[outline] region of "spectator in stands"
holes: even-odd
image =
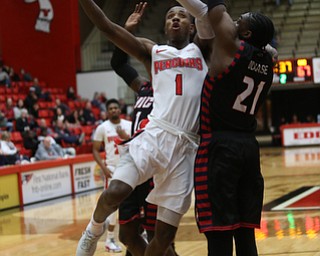
[[[34,103],[38,102],[38,98],[36,94],[36,89],[34,87],[30,87],[29,89],[29,93],[28,94],[24,100],[24,105],[26,109],[30,112],[30,111],[32,108],[34,104]]]
[[[72,100],[73,101],[78,99],[78,97],[75,92],[74,88],[71,86],[69,88],[68,86],[67,93],[66,95],[68,100]]]
[[[17,82],[21,81],[20,76],[16,73],[12,67],[10,67],[9,70],[9,75],[11,82]]]
[[[31,114],[34,119],[38,119],[39,117],[39,108],[40,110],[39,105],[37,102],[35,102],[32,107],[30,111],[30,116]]]
[[[23,99],[19,98],[21,99],[18,99],[18,101],[16,105],[13,109],[14,113],[14,118],[17,119],[21,117],[21,113],[23,109],[26,110],[26,108],[25,108]]]
[[[108,100],[105,92],[101,92],[100,94],[101,110],[103,111],[107,111],[106,106],[106,104]]]
[[[95,123],[98,125],[102,123],[108,119],[107,112],[105,111],[100,111],[100,116],[99,114],[100,119]]]
[[[49,136],[48,136],[43,139],[43,140],[39,145],[37,150],[36,151],[35,156],[36,160],[50,160],[61,159],[65,156],[64,155],[62,148],[56,143],[52,143],[52,138]]]
[[[73,156],[77,155],[76,154],[76,151],[74,147],[61,147],[62,146],[58,143],[57,142],[54,137],[52,137],[49,133],[48,135],[46,130],[42,130],[42,135],[41,133],[38,137],[38,141],[41,142],[47,137],[50,137],[51,143],[52,144],[58,144],[56,145],[52,145],[56,148],[59,148],[59,152],[61,148],[64,157]]]
[[[20,70],[20,77],[22,81],[28,82],[32,82],[33,80],[33,78],[30,73],[26,72],[22,67]]]
[[[95,92],[93,96],[93,99],[91,101],[91,105],[94,107],[96,107],[100,109],[101,103],[100,98],[100,94],[97,92]]]
[[[55,108],[58,109],[56,108],[60,108],[62,110],[62,114],[65,116],[70,113],[70,109],[67,105],[62,102],[61,101],[59,98],[56,98],[55,102],[56,104]]]
[[[5,115],[1,110],[0,113],[0,128],[7,129],[5,130],[12,131],[13,129],[13,123],[8,121],[8,120]]]
[[[297,114],[293,114],[291,120],[291,122],[289,123],[293,124],[297,124],[301,123],[299,119]]]
[[[29,116],[28,111],[24,108],[21,112],[21,117],[16,120],[16,130],[20,132],[23,139],[23,144],[26,149],[30,149],[32,151],[32,155],[34,154],[36,150],[38,145],[38,141],[37,141],[35,129],[36,129],[37,125],[34,120],[32,116]]]
[[[59,120],[63,122],[67,121],[66,120],[66,117],[64,113],[63,114],[63,110],[59,107],[56,107],[55,112],[53,119],[52,118],[53,123],[57,123],[58,119]]]
[[[57,133],[62,142],[69,144],[81,145],[85,137],[85,135],[86,134],[82,133],[79,135],[74,134],[68,127],[67,124],[60,120],[57,120],[56,125],[55,123],[54,129],[55,133]]]
[[[84,120],[84,125],[94,125],[96,121],[96,119],[92,110],[92,106],[90,101],[87,101],[83,110],[83,112],[82,116]]]
[[[9,75],[4,69],[1,65],[0,67],[0,85],[5,85],[6,87],[10,87],[11,85],[11,83]]]
[[[6,101],[6,105],[5,103],[3,110],[2,108],[2,111],[9,122],[11,122],[15,119],[14,116],[14,107],[13,103],[12,98],[8,97]]]
[[[71,128],[72,127],[81,127],[81,123],[84,123],[84,121],[81,116],[80,118],[79,111],[76,109],[74,109],[71,114],[69,114],[66,118],[67,121]]]
[[[13,165],[19,163],[23,162],[21,161],[28,162],[29,160],[30,159],[26,156],[20,155],[17,148],[11,140],[11,133],[6,131],[5,131],[1,133],[0,148],[0,163],[2,163],[2,165]]]

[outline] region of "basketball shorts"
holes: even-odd
[[[146,202],[146,198],[149,193],[153,188],[153,180],[151,179],[136,187],[133,191],[128,198],[127,198],[120,204],[119,211],[119,224],[125,224],[130,222],[136,219],[139,219],[143,228],[146,230],[153,231],[155,230],[155,225],[157,213],[157,206]]]
[[[220,230],[233,230],[240,227],[253,228],[260,228],[260,223],[263,199],[264,183],[260,168],[260,159],[258,142],[252,134],[225,132],[214,132],[212,135],[212,140],[207,149],[207,167],[197,168],[197,163],[195,172],[196,212],[198,225],[201,232]],[[200,180],[200,173],[196,170],[206,170],[206,178],[204,175]],[[199,158],[199,153],[196,161],[200,163]],[[199,150],[202,149],[200,144]]]
[[[185,138],[182,138],[157,127],[153,127],[147,129],[138,136],[130,141],[128,151],[120,157],[120,161],[114,173],[113,179],[118,179],[130,185],[133,189],[138,185],[143,183],[153,177],[155,187],[148,195],[147,200],[149,203],[163,207],[180,214],[186,213],[190,206],[191,202],[191,195],[193,187],[193,172],[196,149],[195,145]]]

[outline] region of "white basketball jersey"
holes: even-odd
[[[123,119],[120,120],[122,121],[118,124],[114,124],[112,123],[108,120],[99,125],[96,130],[94,134],[93,140],[95,141],[99,141],[104,142],[106,155],[106,161],[107,165],[114,166],[116,166],[119,160],[119,154],[117,146],[114,140],[119,137],[116,131],[117,126],[121,126],[123,130],[124,129],[126,133],[130,135],[131,133],[131,122]]]
[[[154,91],[154,98],[153,109],[151,113],[154,117],[168,122],[179,129],[196,133],[199,127],[200,96],[204,80],[208,70],[206,63],[198,46],[191,42],[188,46],[180,50],[167,45],[155,45],[152,50],[152,83]]]

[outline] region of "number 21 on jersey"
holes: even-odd
[[[244,113],[247,111],[247,107],[250,107],[243,104],[243,102],[253,93],[254,85],[254,81],[251,77],[245,76],[243,81],[247,86],[247,87],[243,92],[238,95],[233,105],[233,109]],[[258,101],[260,95],[262,91],[265,84],[265,82],[263,81],[261,81],[258,86],[258,88],[256,92],[255,93],[253,101],[251,105],[250,114],[253,115],[254,115],[256,109],[256,105]]]

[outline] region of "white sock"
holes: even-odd
[[[107,231],[107,240],[110,240],[114,238],[114,231]]]
[[[93,217],[92,217],[87,227],[87,231],[88,230],[94,235],[101,235],[102,231],[103,233],[103,228],[104,222],[102,223],[98,223],[95,221],[94,221]]]

